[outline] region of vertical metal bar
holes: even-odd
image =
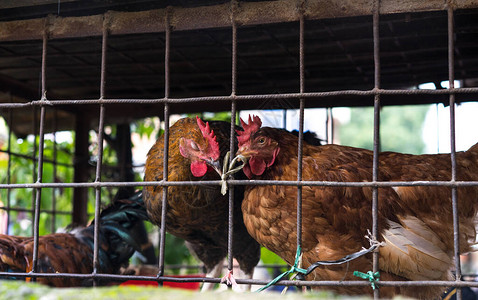
[[[98,274],[99,262],[98,256],[99,248],[99,232],[100,224],[99,220],[100,216],[101,196],[101,187],[95,187],[95,207],[94,240],[93,263],[93,274]],[[100,100],[103,100],[105,96],[106,70],[107,39],[108,37],[108,19],[106,14],[103,21],[102,43],[101,66],[100,93]],[[103,151],[103,142],[105,110],[105,106],[102,102],[100,105],[100,109],[97,144],[98,142],[98,155],[96,169],[95,182],[101,182],[102,163]],[[95,278],[92,285],[97,286],[97,281]]]
[[[334,122],[333,112],[333,108],[331,106],[330,111],[330,140],[331,142],[329,143],[333,144],[334,142],[334,133],[335,129]]]
[[[329,121],[330,123],[329,116],[329,109],[331,108],[326,108],[326,115],[325,126],[326,124],[325,129],[325,139],[327,144],[329,144]]]
[[[380,0],[374,0],[373,5],[373,35],[374,57],[374,72],[375,90],[380,89],[381,78],[380,59],[379,17],[380,13]],[[380,94],[376,93],[374,97],[374,127],[373,150],[373,174],[372,179],[374,182],[378,180],[379,174],[378,166],[379,164],[380,140]],[[378,233],[378,188],[374,187],[372,191],[372,232],[373,238],[377,239]],[[379,269],[379,255],[378,250],[373,252],[373,267],[372,265],[373,272],[377,272]],[[378,299],[380,297],[379,293],[379,289],[374,289],[374,299]]]
[[[158,276],[163,276],[164,274],[165,244],[166,228],[166,215],[168,191],[168,186],[163,186],[161,219],[160,234],[159,257],[159,271]],[[165,99],[167,100],[170,95],[170,37],[171,33],[170,18],[170,13],[168,10],[166,17],[165,46]],[[169,104],[165,101],[164,110],[164,122],[165,126],[164,131],[164,140],[163,163],[163,180],[168,181],[168,169],[169,147]],[[162,285],[162,281],[158,284]]]
[[[53,181],[54,183],[57,177],[57,142],[56,135],[58,127],[58,117],[56,108],[53,112],[54,116],[53,117],[53,167]],[[56,193],[55,193],[57,189],[56,188],[52,188],[52,204],[51,225],[51,232],[54,233],[56,229]]]
[[[236,7],[237,3],[236,1],[232,1],[231,3],[232,7],[231,11],[232,17],[231,15],[232,27],[232,59],[231,86],[231,95],[234,96],[236,95],[237,87],[237,25],[234,18],[235,18],[234,14]],[[233,139],[231,138],[231,140],[235,140]]]
[[[12,156],[11,152],[12,134],[13,114],[13,110],[9,108],[8,136],[8,145],[7,149],[8,153],[7,172],[7,184],[11,184],[11,172]],[[7,225],[6,234],[9,234],[9,228],[11,216],[10,207],[11,209],[11,189],[7,189]],[[10,100],[11,98],[11,94],[10,96]]]
[[[235,96],[237,87],[237,25],[235,21],[234,16],[236,1],[231,2],[232,7],[231,11],[232,31],[232,46],[231,87],[231,96]],[[228,271],[233,273],[233,247],[234,217],[234,193],[235,187],[230,185],[229,189],[228,224]],[[231,162],[233,158],[235,147],[235,135],[236,111],[236,101],[232,99],[231,104],[231,116],[230,139],[230,146],[229,150],[231,154],[229,162]],[[231,176],[231,179],[234,179],[234,176]]]
[[[38,120],[37,115],[37,108],[36,105],[33,109],[32,127],[33,131],[33,152],[31,158],[33,167],[32,168],[32,181],[35,182],[37,181],[37,162],[36,158],[38,146],[37,145],[37,131],[38,133],[37,124]],[[30,212],[31,212],[32,216],[33,220],[34,218],[34,210],[36,198],[36,194],[32,190],[32,204]],[[32,237],[34,234],[34,228],[32,225]]]
[[[230,185],[229,190],[229,204],[228,209],[229,213],[228,218],[228,271],[233,273],[233,256],[234,254],[233,249],[233,245],[234,239],[233,241],[234,223],[234,193],[235,187]],[[234,130],[236,107],[236,102],[234,99],[231,104],[231,116],[230,151],[231,155],[230,162],[232,161],[234,150],[234,145],[235,147],[233,136],[234,138]],[[231,176],[231,179],[234,179],[234,176]],[[232,286],[228,287],[232,289]]]
[[[283,112],[282,124],[282,128],[287,129],[287,109],[284,109]]]
[[[161,219],[160,234],[159,264],[159,271],[158,276],[163,276],[164,274],[165,262],[164,264],[165,256],[165,247],[166,225],[167,197],[168,197],[168,186],[163,186]],[[163,180],[166,181],[168,180],[168,169],[169,147],[169,104],[165,102],[164,111],[164,122],[165,126],[164,131],[164,140],[163,163]]]
[[[454,85],[455,74],[454,65],[455,60],[454,57],[454,14],[451,0],[447,7],[448,35],[448,60],[449,82],[449,89],[452,90],[449,95],[450,115],[450,132],[451,178],[452,183],[456,181],[456,151],[455,120],[455,95],[453,91]],[[457,193],[457,188],[455,185],[451,190],[454,234],[454,248],[455,270],[456,281],[461,281],[462,274],[461,270],[460,255],[459,230],[458,204]],[[456,295],[457,299],[462,299],[461,288],[458,288]]]
[[[32,264],[32,271],[34,274],[37,270],[38,253],[39,231],[40,208],[41,206],[41,196],[42,188],[36,188],[36,193],[34,211],[34,225],[33,223],[34,233],[33,237],[34,239],[33,253]],[[45,111],[46,109],[44,105],[41,105],[40,110],[40,122],[39,135],[38,156],[38,160],[37,183],[41,183],[43,175],[43,161],[44,139]],[[46,103],[46,59],[47,51],[48,29],[46,25],[45,27],[43,37],[42,53],[41,80],[42,94],[41,101]]]
[[[439,104],[437,103],[435,104],[436,114],[436,134],[437,138],[436,149],[437,153],[440,153],[440,132],[439,127],[440,129],[439,122]]]
[[[300,87],[300,94],[304,93],[305,89],[305,80],[304,57],[304,16],[303,12],[302,7],[298,9],[300,13],[299,22],[300,29],[299,36],[299,65]],[[302,172],[303,164],[302,160],[303,156],[303,141],[304,119],[304,112],[305,102],[304,98],[300,98],[299,121],[298,151],[298,166],[297,181],[302,181]],[[300,249],[302,245],[302,186],[298,186],[297,191],[297,249]]]

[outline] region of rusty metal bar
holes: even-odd
[[[367,182],[347,182],[325,181],[301,181],[261,180],[228,180],[228,185],[267,185],[290,186],[315,186],[338,187],[373,187],[428,186],[463,187],[478,186],[478,181],[457,181],[453,182],[447,181],[389,181]],[[149,186],[190,186],[194,185],[201,186],[216,186],[222,183],[218,180],[213,180],[209,181],[170,181],[163,181],[125,182],[95,182],[73,183],[38,183],[16,184],[0,184],[0,189],[41,188],[71,188],[88,187],[92,188],[107,187]]]
[[[33,212],[31,211],[33,210],[29,209],[14,207],[9,206],[11,207],[0,206],[0,210],[10,211],[25,212]],[[48,210],[42,209],[42,212],[50,214],[56,213],[57,214],[67,215],[71,215],[71,212],[69,211],[58,211]]]
[[[234,216],[234,194],[235,186],[229,186],[229,193],[228,198],[229,196],[228,217],[228,264],[227,268],[231,273],[233,270],[233,257],[234,253],[233,248]],[[232,100],[231,107],[231,121],[230,142],[230,146],[229,150],[231,154],[229,163],[231,162],[234,156],[235,142],[235,134],[236,110],[236,102]],[[234,174],[229,178],[234,179]]]
[[[125,275],[105,274],[93,274],[57,273],[37,273],[33,274],[9,272],[0,272],[0,277],[16,277],[23,278],[27,277],[44,278],[68,278],[99,279],[106,279],[123,281],[130,280],[140,280],[155,281],[160,280],[162,281],[184,283],[191,282],[206,282],[219,283],[221,279],[217,278],[196,277],[190,278],[183,278],[163,276],[159,277],[147,276]],[[387,281],[380,281],[381,286],[400,287],[410,287],[431,286],[442,287],[440,286],[461,287],[478,287],[478,282],[474,281]],[[281,280],[277,284],[291,286],[311,286],[315,287],[336,286],[369,286],[370,283],[366,281],[303,281]],[[265,285],[270,281],[253,279],[236,279],[237,283],[242,284],[250,284]]]
[[[237,89],[237,25],[235,21],[235,15],[238,5],[237,1],[231,1],[232,44],[232,50],[231,81],[231,96],[235,97]],[[228,196],[228,255],[227,268],[229,272],[233,272],[233,261],[234,253],[233,251],[234,239],[233,235],[234,231],[234,195],[235,187],[230,185]],[[232,160],[235,152],[235,134],[236,112],[236,100],[231,100],[231,116],[230,133],[229,150],[231,154],[229,160],[229,164]],[[229,178],[234,179],[234,174]],[[232,289],[232,286],[227,287]]]
[[[94,240],[93,263],[93,274],[98,274],[99,260],[98,254],[99,250],[99,232],[100,222],[98,222],[100,216],[101,196],[101,187],[95,187],[95,218],[96,222],[94,224]],[[100,107],[98,134],[97,140],[98,146],[98,156],[97,160],[95,182],[101,182],[102,163],[103,153],[103,138],[104,130],[105,106],[101,102]],[[103,99],[105,95],[106,71],[106,61],[108,34],[108,20],[106,17],[103,21],[102,32],[103,30],[102,41],[101,64],[100,96],[99,100]],[[97,286],[97,281],[93,280],[93,285]]]
[[[332,108],[326,108],[326,112],[325,129],[325,138],[326,144],[330,144],[329,137],[329,123],[331,122],[330,117],[329,110]]]
[[[31,273],[37,273],[38,255],[39,231],[39,226],[41,203],[42,188],[40,187],[35,189],[34,221],[33,226],[33,238],[34,242],[33,249],[32,266]],[[46,110],[45,106],[40,106],[40,120],[39,133],[38,156],[38,163],[37,178],[36,182],[41,183],[43,178],[43,163],[44,141],[45,110]],[[41,102],[47,102],[46,95],[46,66],[47,52],[48,30],[48,24],[45,22],[42,48],[41,82]]]
[[[230,7],[229,3],[215,5],[192,7],[175,7],[171,11],[171,25],[174,30],[193,30],[211,28],[230,28]],[[242,26],[298,21],[299,17],[296,13],[297,0],[278,0],[273,1],[241,2],[235,17],[238,24]],[[164,22],[168,14],[168,8],[136,12],[118,12],[110,11],[106,13],[111,20],[110,34],[115,35],[165,32],[166,27]],[[339,2],[332,0],[323,1],[308,1],[304,7],[304,14],[309,20],[370,15],[369,0],[345,1]],[[51,38],[74,38],[96,36],[102,36],[101,30],[103,15],[95,15],[91,16],[71,17],[51,17]],[[0,41],[8,41],[42,39],[41,29],[43,25],[43,19],[31,19],[5,22],[0,22]],[[380,9],[380,14],[386,14],[412,12],[435,11],[443,10],[443,0],[415,1],[398,2],[393,0],[383,0]],[[455,0],[456,9],[478,8],[478,3],[471,0]]]
[[[166,218],[168,191],[167,185],[162,188],[162,201],[161,220],[160,233],[159,256],[159,271],[157,275],[157,279],[164,275],[165,255]],[[168,99],[170,95],[170,54],[171,32],[171,27],[169,13],[168,14],[165,21],[166,30],[165,35],[165,85],[165,99]],[[169,108],[169,104],[165,102],[164,111],[164,127],[165,125],[163,136],[164,140],[163,161],[163,182],[168,182],[168,176],[169,140],[169,119],[170,115]],[[162,286],[162,281],[158,280],[158,284]]]
[[[57,110],[54,110],[53,123],[53,159],[52,157],[53,163],[53,183],[56,180],[58,171],[57,168],[58,165],[57,160],[57,135],[56,135],[58,128],[58,119]],[[55,194],[56,188],[52,188],[52,198],[51,229],[51,233],[54,233],[56,230],[56,192]]]
[[[328,144],[333,144],[334,142],[334,125],[333,112],[333,108],[331,107],[327,107],[326,110],[325,132],[325,142]]]
[[[31,160],[32,159],[31,156],[29,156],[24,154],[18,153],[12,151],[7,149],[8,150],[0,150],[0,153],[5,153],[12,156],[12,157],[14,156]],[[53,161],[55,160],[46,159],[44,158],[43,162],[45,163],[49,163],[59,165],[57,166],[73,167],[73,165],[72,164],[57,162]],[[37,160],[36,156],[33,160],[33,161],[37,161]]]
[[[415,95],[473,95],[478,94],[478,88],[449,88],[451,89],[429,90],[424,89],[408,90],[397,90],[375,89],[362,91],[360,90],[346,90],[340,91],[318,92],[291,93],[271,94],[240,95],[230,96],[212,96],[184,98],[171,98],[145,99],[106,99],[100,100],[96,99],[54,100],[49,100],[48,106],[65,105],[110,104],[148,104],[163,103],[178,104],[205,101],[230,101],[234,100],[241,101],[254,100],[287,99],[293,100],[302,98],[306,99],[315,98],[323,98],[341,96],[361,96],[365,97],[379,95],[402,95],[406,96]],[[0,103],[0,108],[17,108],[32,107],[44,105],[39,100],[35,100],[24,103]]]
[[[37,130],[38,132],[37,125],[37,106],[32,109],[33,116],[32,120],[33,136],[33,151],[31,156],[28,160],[32,161],[32,182],[37,182],[37,160],[36,158],[38,146],[37,145]],[[34,210],[36,198],[36,196],[34,192],[32,192],[32,203],[31,205],[32,209],[31,213],[32,215],[32,219],[34,219]],[[32,231],[31,235],[34,236],[35,232],[35,229],[33,225],[32,227]]]
[[[334,139],[335,129],[333,113],[333,108],[329,108],[330,118],[330,139],[332,144],[334,143]]]
[[[304,93],[305,89],[305,76],[304,53],[304,32],[305,30],[303,6],[306,5],[301,1],[299,9],[299,57],[299,92],[300,94]],[[304,117],[305,99],[300,97],[299,102],[300,107],[299,110],[299,125],[298,148],[297,177],[298,182],[302,181],[303,161],[303,143],[304,121]],[[296,223],[297,229],[297,249],[301,249],[302,247],[302,186],[297,186],[297,218]]]
[[[374,58],[374,89],[380,89],[381,78],[380,59],[380,0],[373,0],[373,36]],[[373,147],[373,168],[372,181],[378,181],[379,173],[380,134],[380,113],[381,105],[380,101],[381,99],[379,94],[374,95],[374,124]],[[372,190],[372,235],[374,239],[378,240],[378,188],[374,187]],[[372,261],[372,270],[374,273],[379,271],[379,252],[378,249],[373,252]],[[380,299],[380,294],[379,289],[374,289],[373,291],[374,299]]]
[[[171,264],[165,266],[165,269],[172,270],[184,269],[191,270],[199,270],[197,271],[203,270],[204,266],[203,264],[196,265],[182,264]],[[254,268],[263,269],[271,268],[276,269],[286,269],[290,267],[286,264],[260,264]],[[223,264],[223,268],[227,268],[227,264]],[[473,276],[471,275],[466,275],[469,276]]]
[[[99,125],[99,129],[97,141],[98,141],[98,155],[96,173],[95,182],[101,182],[101,165],[103,149],[103,136],[104,124],[105,108],[102,104],[100,108]],[[94,246],[93,273],[97,273],[98,267],[98,257],[99,243],[98,245],[99,237],[99,222],[94,223],[95,228],[94,233]],[[95,220],[99,220],[100,215],[101,197],[101,186],[97,186],[95,189]]]
[[[164,276],[165,254],[165,250],[166,224],[167,200],[168,196],[168,187],[163,185],[162,194],[162,203],[161,218],[160,233],[159,256],[159,269],[158,278]],[[163,164],[163,181],[166,182],[168,181],[168,169],[169,147],[169,105],[166,104],[164,108],[164,122],[165,126],[163,135],[164,139]],[[162,281],[158,283],[162,286]]]
[[[8,129],[8,141],[7,152],[10,153],[11,151],[12,136],[13,128],[12,130],[13,118],[13,112],[10,108],[9,112]],[[9,234],[9,229],[11,218],[10,207],[11,209],[11,189],[7,189],[7,226],[5,234]],[[11,185],[11,171],[12,159],[12,155],[8,154],[7,169],[7,185]]]
[[[458,202],[457,187],[452,187],[451,191],[453,219],[454,239],[454,252],[455,274],[455,280],[458,282],[462,280],[461,264],[460,259],[459,222],[458,209]],[[451,0],[447,4],[448,43],[448,61],[449,83],[449,88],[454,89],[455,70],[454,66],[455,62],[454,51],[454,11]],[[456,179],[457,166],[456,161],[456,152],[455,103],[455,94],[449,94],[450,116],[450,145],[451,149],[450,153],[451,163],[451,180],[453,183]],[[462,293],[461,289],[457,289],[456,296],[458,300],[462,300]]]

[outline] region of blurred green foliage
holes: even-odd
[[[68,214],[56,214],[53,219],[52,214],[40,213],[40,222],[39,233],[43,235],[53,232],[59,226],[64,226],[72,221],[69,214],[72,209],[71,200],[73,192],[71,188],[46,188],[41,190],[41,210],[51,210],[55,209],[59,212],[63,212]],[[44,159],[42,182],[48,183],[59,182],[73,182],[73,168],[67,165],[71,164],[72,158],[73,147],[72,143],[66,142],[56,143],[56,150],[54,150],[52,139],[45,138]],[[4,159],[0,160],[0,166],[5,172],[0,173],[0,183],[32,183],[37,180],[36,176],[38,169],[37,163],[32,161],[32,159],[15,155],[10,155],[10,171],[8,172],[8,157],[6,154]],[[33,208],[36,195],[36,191],[32,189],[19,188],[10,190],[0,189],[0,198],[4,206],[8,206],[8,199],[10,199],[10,207],[26,210],[30,210]],[[17,235],[32,235],[32,221],[33,217],[31,211],[12,211],[10,215],[10,233]],[[31,158],[34,154],[34,141],[31,137],[27,139],[17,139],[12,133],[11,144],[11,151]],[[53,163],[54,157],[54,153],[56,153],[56,171]],[[8,150],[8,142],[7,140],[2,150]],[[38,156],[38,149],[34,155]],[[38,143],[38,138],[35,142]]]
[[[380,129],[381,151],[390,151],[414,154],[419,154],[423,153],[425,146],[422,137],[422,128],[426,114],[429,109],[430,105],[416,105],[412,106],[386,106],[382,108],[380,115]],[[339,138],[341,144],[373,150],[373,127],[374,119],[372,106],[364,108],[351,108],[351,115],[350,122],[339,127]]]

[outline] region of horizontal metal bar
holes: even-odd
[[[37,157],[33,157],[28,155],[18,153],[6,150],[1,150],[0,148],[0,153],[5,153],[9,155],[18,157],[36,162],[38,161]],[[75,166],[72,164],[64,163],[49,159],[44,159],[43,161],[45,165],[45,163],[61,166],[73,168]],[[113,170],[121,168],[116,165],[108,164],[103,163],[102,167],[107,170]],[[145,163],[141,163],[139,164],[135,164],[130,167],[135,168],[143,168],[145,165]],[[96,163],[92,163],[90,166],[91,168],[95,168]],[[131,165],[126,165],[129,166]]]
[[[205,267],[202,265],[192,265],[176,264],[172,264],[170,265],[165,265],[165,269],[173,270],[182,269],[201,269]],[[269,268],[289,268],[291,267],[286,264],[261,264],[254,267],[257,268],[262,268],[260,269]],[[224,264],[222,268],[227,269],[228,268],[228,264]]]
[[[0,206],[0,210],[11,211],[23,212],[27,212],[34,213],[34,208],[30,209],[20,208],[12,207],[8,207],[2,206],[1,208]],[[71,215],[72,213],[71,211],[69,212],[64,211],[48,210],[41,209],[41,213],[54,214]]]
[[[18,153],[6,150],[1,150],[0,148],[0,153],[5,153],[8,155],[14,156],[26,159],[33,161],[38,161],[37,157],[33,157],[28,155]],[[53,160],[47,159],[43,159],[43,162],[59,166],[70,167],[74,167],[74,165],[60,162]]]
[[[294,186],[312,186],[335,187],[389,187],[412,186],[434,186],[457,187],[461,187],[478,186],[478,181],[394,181],[346,182],[324,181],[289,181],[267,180],[227,180],[228,185],[265,185]],[[221,185],[223,181],[215,180],[209,181],[150,181],[128,182],[95,182],[73,183],[38,183],[12,184],[0,184],[0,189],[41,188],[70,188],[89,187],[93,188],[108,187],[151,186],[214,186]]]
[[[131,280],[162,281],[183,283],[192,282],[203,282],[220,283],[221,278],[199,277],[192,277],[188,278],[164,276],[147,276],[127,275],[90,273],[88,274],[62,273],[26,273],[0,272],[0,277],[13,277],[24,278],[28,277],[43,278],[73,278],[96,279],[106,279],[122,281]],[[407,287],[430,286],[471,287],[478,287],[478,282],[474,281],[379,281],[378,286],[409,286]],[[368,286],[371,284],[367,281],[309,281],[301,280],[297,281],[287,280],[280,280],[276,285],[301,286]],[[269,283],[269,280],[247,279],[236,279],[237,284],[251,284],[264,285]]]
[[[461,94],[471,94],[478,93],[478,87],[471,87],[469,88],[460,88],[432,90],[424,89],[403,90],[381,89],[375,89],[362,91],[360,90],[347,90],[339,91],[294,93],[274,94],[244,95],[216,96],[197,97],[187,98],[168,98],[146,99],[111,99],[57,100],[49,100],[47,104],[44,101],[36,100],[24,103],[0,103],[0,108],[21,108],[33,106],[42,106],[46,105],[51,106],[62,105],[80,105],[103,104],[146,104],[165,103],[176,104],[206,101],[230,101],[234,100],[241,101],[254,100],[285,99],[283,98],[300,100],[302,98],[321,98],[341,96],[363,96],[386,95],[438,95]]]
[[[109,23],[109,31],[111,35],[165,32],[165,18],[169,14],[171,27],[176,31],[231,27],[231,12],[229,3],[215,5],[188,7],[170,7],[145,11],[125,12],[110,11],[106,13]],[[263,1],[241,2],[234,14],[234,21],[240,26],[299,21],[299,14],[297,8],[297,0],[278,0],[274,1]],[[48,17],[50,39],[66,38],[75,38],[91,36],[101,36],[104,15],[94,15],[90,16],[68,17],[51,16]],[[303,7],[303,12],[306,19],[311,20],[368,15],[372,13],[368,0],[342,1],[338,3],[334,0],[325,0],[321,1],[308,1]],[[42,37],[45,20],[42,18],[0,22],[0,41],[36,40]],[[445,10],[444,0],[412,1],[407,1],[381,0],[380,14]],[[478,4],[472,0],[456,0],[452,3],[457,9],[477,8]]]

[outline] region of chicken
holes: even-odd
[[[136,250],[141,250],[132,231],[130,231],[136,223],[147,219],[147,214],[142,202],[141,192],[127,199],[117,200],[102,211],[100,215],[98,265],[98,273],[118,274],[121,265],[127,265],[129,259]],[[93,269],[94,221],[87,227],[76,229],[69,233],[56,233],[39,237],[38,248],[37,273],[78,273],[85,274],[92,273]],[[33,249],[33,237],[23,237],[2,235],[0,237],[0,272],[28,272],[32,271]],[[92,284],[92,279],[72,278],[38,277],[37,282],[57,287],[86,286]],[[27,277],[27,281],[32,280]]]
[[[218,277],[221,273],[228,246],[228,196],[221,195],[219,186],[169,186],[167,199],[166,230],[170,233],[185,240],[190,251],[205,265],[208,277]],[[230,123],[217,121],[213,121],[205,124],[199,119],[182,118],[169,128],[168,181],[194,181],[219,180],[220,162],[229,148],[230,130]],[[243,187],[235,187],[234,208],[233,255],[237,260],[246,278],[252,278],[254,268],[260,259],[260,246],[248,233],[244,225],[240,206],[243,195]],[[145,167],[144,181],[161,181],[163,177],[163,162],[164,138],[161,136],[149,151]],[[163,188],[159,186],[145,186],[143,190],[144,198],[148,213],[154,224],[161,225],[162,194]],[[211,288],[212,284],[204,284],[202,290]]]
[[[454,248],[451,188],[443,186],[401,186],[378,188],[378,241],[382,242],[379,248],[379,260],[380,280],[449,280],[454,266],[453,254]],[[302,267],[306,268],[317,261],[337,260],[371,245],[365,236],[372,227],[372,188],[353,186],[344,187],[302,186]],[[291,186],[264,185],[258,186],[250,185],[246,187],[242,208],[245,224],[249,232],[259,243],[277,254],[290,264],[294,264],[296,253],[297,187]],[[242,169],[249,179],[297,181],[298,142],[296,137],[281,130],[262,126],[259,117],[249,118],[248,125],[241,120],[244,131],[238,131],[239,149],[237,153],[249,159]],[[368,150],[336,145],[313,146],[303,143],[303,181],[372,182],[373,153]],[[379,181],[449,181],[451,177],[450,154],[416,155],[384,152],[379,155]],[[478,186],[457,187],[460,248],[461,254],[470,251],[475,243],[478,194]],[[321,266],[308,276],[308,280],[361,280],[353,276],[353,271],[367,272],[372,269],[372,255],[369,253],[346,264],[331,266]],[[466,151],[456,153],[457,169],[457,181],[478,181],[478,143]],[[407,296],[428,299],[439,296],[444,290],[436,287],[389,287],[381,286],[380,291],[382,297],[390,297],[400,294]],[[371,287],[329,287],[345,294],[362,294],[371,292]]]

